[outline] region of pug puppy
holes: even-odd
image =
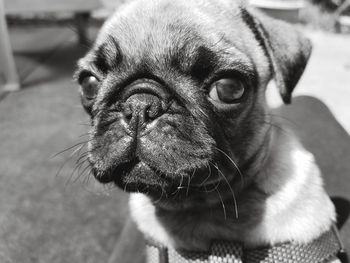
[[[311,52],[311,43],[289,24],[269,18],[238,1],[228,0],[134,0],[122,7],[106,22],[90,52],[79,61],[76,77],[81,86],[81,98],[83,106],[91,117],[91,136],[89,144],[89,159],[94,176],[103,184],[112,183],[130,193],[130,212],[139,228],[144,234],[169,247],[198,251],[206,251],[213,240],[235,240],[250,248],[286,242],[308,243],[330,229],[335,219],[335,210],[323,187],[320,172],[312,155],[303,148],[291,131],[287,130],[269,111],[265,96],[266,86],[273,78],[284,102],[290,104],[292,92],[303,72]]]

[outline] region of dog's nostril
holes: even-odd
[[[132,118],[132,114],[126,114],[125,116],[125,120],[127,121],[128,124],[130,122]]]
[[[160,98],[152,94],[143,93],[139,94],[140,93],[132,95],[128,98],[124,104],[123,109],[124,120],[125,120],[129,130],[136,130],[142,127],[146,124],[152,122],[163,114],[162,106],[161,103]]]
[[[133,113],[133,111],[130,106],[131,105],[126,105],[124,108],[123,113],[126,120],[130,121],[132,117]]]
[[[158,103],[156,103],[149,106],[146,111],[145,114],[148,119],[149,120],[153,120],[157,118],[161,115],[162,115],[162,108],[160,102]]]

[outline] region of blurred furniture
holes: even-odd
[[[91,11],[95,10],[101,7],[100,0],[31,0],[0,0],[0,57],[1,61],[0,68],[0,87],[4,90],[16,90],[20,88],[19,80],[14,61],[8,31],[5,15],[16,15],[27,14],[48,13],[69,12],[74,14],[76,29],[79,41],[82,44],[86,44],[88,41],[87,29]]]
[[[0,92],[2,89],[7,91],[18,90],[20,86],[19,84],[19,80],[13,56],[10,42],[9,37],[5,15],[4,5],[2,0],[0,0]]]
[[[350,0],[345,0],[338,8],[335,12],[336,24],[336,31],[340,33],[346,30],[348,31],[346,32],[350,32]]]
[[[253,6],[257,7],[258,8],[268,15],[273,17],[279,19],[287,21],[291,23],[297,23],[299,20],[299,14],[300,10],[304,7],[305,3],[304,0],[249,0],[249,3]]]
[[[77,32],[79,39],[80,43],[86,43],[88,38],[87,35],[87,25],[90,15],[91,11],[98,9],[102,6],[99,0],[37,0],[30,0],[30,2],[27,0],[4,0],[5,10],[6,15],[15,15],[33,13],[50,13],[69,12],[74,14],[75,18]]]

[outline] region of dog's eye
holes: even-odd
[[[99,82],[96,77],[90,75],[82,79],[81,84],[81,91],[83,95],[86,99],[91,100],[95,98],[97,94]]]
[[[213,83],[210,90],[209,97],[213,100],[220,102],[226,103],[228,104],[239,103],[245,92],[245,88],[243,83],[239,80],[233,79],[222,79]]]

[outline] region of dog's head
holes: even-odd
[[[113,182],[128,191],[139,191],[154,196],[180,196],[183,191],[188,195],[195,191],[211,188],[224,180],[232,185],[241,180],[241,173],[252,168],[268,139],[269,124],[265,98],[265,89],[268,82],[274,77],[284,102],[289,103],[292,91],[302,74],[311,50],[310,43],[288,24],[265,17],[233,1],[227,0],[185,0],[173,1],[169,0],[149,1],[142,0],[131,2],[111,17],[103,27],[91,51],[80,61],[76,76],[80,86],[83,106],[90,115],[92,128],[89,146],[89,158],[95,177],[103,183]]]

